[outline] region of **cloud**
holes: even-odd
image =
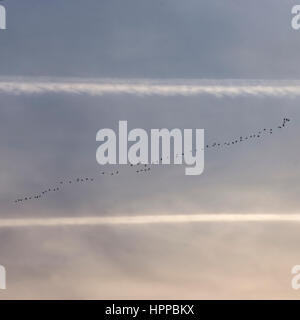
[[[296,214],[196,214],[192,215],[169,215],[135,216],[105,217],[82,217],[60,218],[45,218],[41,219],[37,218],[17,219],[0,219],[0,228],[11,227],[47,227],[70,226],[85,226],[108,225],[137,224],[152,224],[175,223],[209,222],[300,222],[300,215]]]
[[[295,80],[275,80],[271,81],[263,80],[182,80],[149,80],[145,79],[135,80],[125,80],[85,79],[66,79],[58,80],[56,79],[12,78],[0,79],[0,92],[16,95],[25,94],[29,95],[34,94],[56,93],[71,94],[84,94],[93,96],[114,95],[119,95],[123,94],[137,96],[188,96],[209,95],[217,97],[228,97],[249,96],[260,97],[264,96],[275,97],[291,97],[300,96],[300,82]]]

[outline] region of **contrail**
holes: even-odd
[[[187,79],[157,80],[148,80],[144,79],[134,80],[129,80],[85,79],[56,79],[34,78],[0,78],[0,92],[15,95],[28,94],[26,95],[52,93],[75,94],[84,94],[93,96],[112,95],[119,95],[123,94],[137,96],[186,96],[209,95],[217,97],[221,97],[225,96],[229,97],[248,96],[294,97],[300,95],[300,80],[191,80]]]
[[[193,215],[164,215],[130,216],[106,217],[74,217],[68,218],[64,217],[56,218],[43,218],[13,219],[0,219],[0,228],[36,227],[49,227],[72,226],[90,226],[113,225],[126,225],[149,224],[167,224],[190,223],[204,223],[209,222],[214,223],[225,222],[223,223],[246,222],[300,222],[300,214],[195,214]]]

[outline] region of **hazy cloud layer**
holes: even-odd
[[[6,267],[8,279],[7,290],[0,292],[0,298],[192,298],[299,298],[299,293],[290,288],[292,266],[300,263],[298,222],[287,221],[292,214],[298,218],[300,204],[299,97],[299,75],[299,34],[290,27],[292,1],[270,0],[257,1],[167,0],[140,1],[56,0],[50,1],[32,0],[22,1],[6,1],[8,29],[0,33],[1,52],[0,105],[0,227],[0,263]],[[125,166],[105,167],[105,170],[121,170],[118,176],[101,176],[102,167],[96,163],[96,132],[103,127],[117,130],[119,120],[128,120],[128,128],[205,128],[205,143],[231,141],[265,128],[277,128],[285,116],[292,120],[284,130],[276,129],[273,134],[219,150],[205,151],[205,169],[203,175],[194,177],[184,176],[184,166],[157,166],[148,174],[139,174]],[[62,181],[78,177],[93,177],[95,182],[69,186],[37,201],[15,204],[14,199],[37,193]],[[100,224],[92,226],[90,221],[155,221],[180,219],[174,215],[181,216],[185,223]],[[241,221],[195,222],[187,219],[218,218],[235,214]],[[286,221],[244,221],[247,214],[254,218],[258,213],[271,220],[272,214]],[[51,228],[39,226],[51,222]],[[23,227],[14,228],[16,223],[21,223]]]
[[[298,100],[275,97],[224,97],[220,99],[213,96],[170,97],[152,96],[145,97],[122,95],[94,96],[45,93],[40,95],[17,95],[2,94],[0,135],[6,139],[1,140],[1,219],[29,223],[33,221],[72,221],[85,221],[90,217],[102,220],[142,218],[151,215],[155,221],[163,214],[171,221],[175,213],[180,215],[221,213],[240,214],[299,214],[299,151],[296,137],[299,136],[299,120]],[[6,266],[9,275],[8,290],[0,294],[5,298],[121,298],[156,297],[167,298],[286,297],[297,298],[290,287],[290,267],[298,262],[298,235],[296,222],[257,222],[204,224],[187,221],[178,225],[158,224],[75,226],[61,224],[51,228],[1,228],[1,263]],[[205,128],[205,142],[224,141],[254,132],[265,127],[276,127],[287,115],[292,121],[285,130],[274,130],[273,135],[221,150],[210,150],[205,153],[205,172],[199,177],[186,177],[182,166],[169,166],[157,167],[147,175],[139,175],[130,169],[119,166],[120,176],[101,176],[102,169],[96,162],[96,132],[103,127],[117,128],[118,120],[128,120],[129,128]],[[93,184],[75,185],[41,199],[21,205],[13,204],[14,198],[37,192],[60,181],[60,179],[87,176],[96,178]],[[220,264],[220,253],[226,263]],[[185,267],[177,262],[184,261]]]
[[[250,96],[256,96],[287,97],[292,98],[300,95],[300,81],[290,81],[244,80],[194,80],[190,79],[156,80],[143,79],[137,80],[129,80],[81,79],[69,79],[59,80],[43,79],[37,80],[29,78],[17,79],[7,79],[0,79],[0,92],[16,95],[25,94],[62,93],[67,94],[83,94],[95,96],[125,94],[139,96],[149,96],[153,95],[162,96],[187,96],[210,95],[218,97],[229,96],[227,97]]]

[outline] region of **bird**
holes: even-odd
[[[267,129],[265,128],[255,133],[253,133],[247,136],[240,136],[239,139],[235,139],[230,142],[226,142],[220,143],[214,142],[210,145],[211,144],[206,144],[206,148],[219,146],[218,147],[223,145],[230,146],[242,141],[257,137],[257,138],[261,138],[263,133],[267,134]],[[13,203],[22,203],[25,201],[27,202],[34,199],[38,200],[45,196],[50,191],[56,192],[62,189],[56,186],[42,191],[38,194],[30,196],[26,196],[22,198],[15,199]],[[281,125],[277,126],[277,129],[281,129],[286,128],[286,123],[291,121],[290,118],[284,117]],[[137,173],[152,171],[148,164],[144,164],[144,169],[136,170],[136,174]],[[93,182],[94,178],[86,178],[85,179],[81,178],[75,178],[74,181],[79,182],[87,181]],[[61,186],[68,183],[72,185],[72,180],[63,181],[65,180],[60,180],[59,183]],[[109,174],[112,176],[115,174],[118,175],[120,171],[118,170]],[[269,135],[273,134],[273,128],[269,128]],[[150,163],[154,165],[159,164],[159,160],[155,162]],[[107,173],[103,170],[100,174],[104,175]],[[137,163],[136,166],[142,165],[141,163]],[[130,164],[130,168],[134,166],[133,164]],[[160,161],[164,160],[161,156]],[[180,155],[184,156],[185,152]],[[192,152],[193,150],[189,151]]]

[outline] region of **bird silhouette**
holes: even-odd
[[[83,178],[78,178],[64,180],[60,180],[58,184],[60,187],[56,186],[49,188],[34,195],[26,196],[22,198],[18,198],[13,201],[15,203],[22,203],[27,202],[30,200],[38,200],[45,196],[48,192],[57,192],[62,190],[63,186],[70,185],[74,182],[93,182],[97,179],[95,177],[87,178],[89,177]],[[215,151],[215,149],[219,149],[225,147],[223,146],[229,147],[241,142],[255,138],[262,138],[263,135],[273,135],[273,128],[265,128],[258,131],[247,136],[240,136],[236,139],[234,139],[230,142],[226,141],[222,143],[216,141],[211,144],[206,144],[206,148],[213,147]],[[275,128],[280,130],[286,128],[286,124],[291,121],[290,118],[285,117],[280,125]],[[143,168],[134,171],[139,174],[151,171],[150,165],[144,164]],[[121,170],[117,170],[113,172],[108,172],[102,171],[100,175],[111,175],[109,176],[119,175],[120,171]],[[130,164],[126,165],[130,168],[142,165],[141,162],[136,164]],[[151,162],[152,165],[159,165],[163,159],[161,156],[160,161]],[[180,153],[175,156],[184,156],[186,153]],[[196,148],[194,151],[197,151]],[[193,152],[193,150],[189,151]]]

